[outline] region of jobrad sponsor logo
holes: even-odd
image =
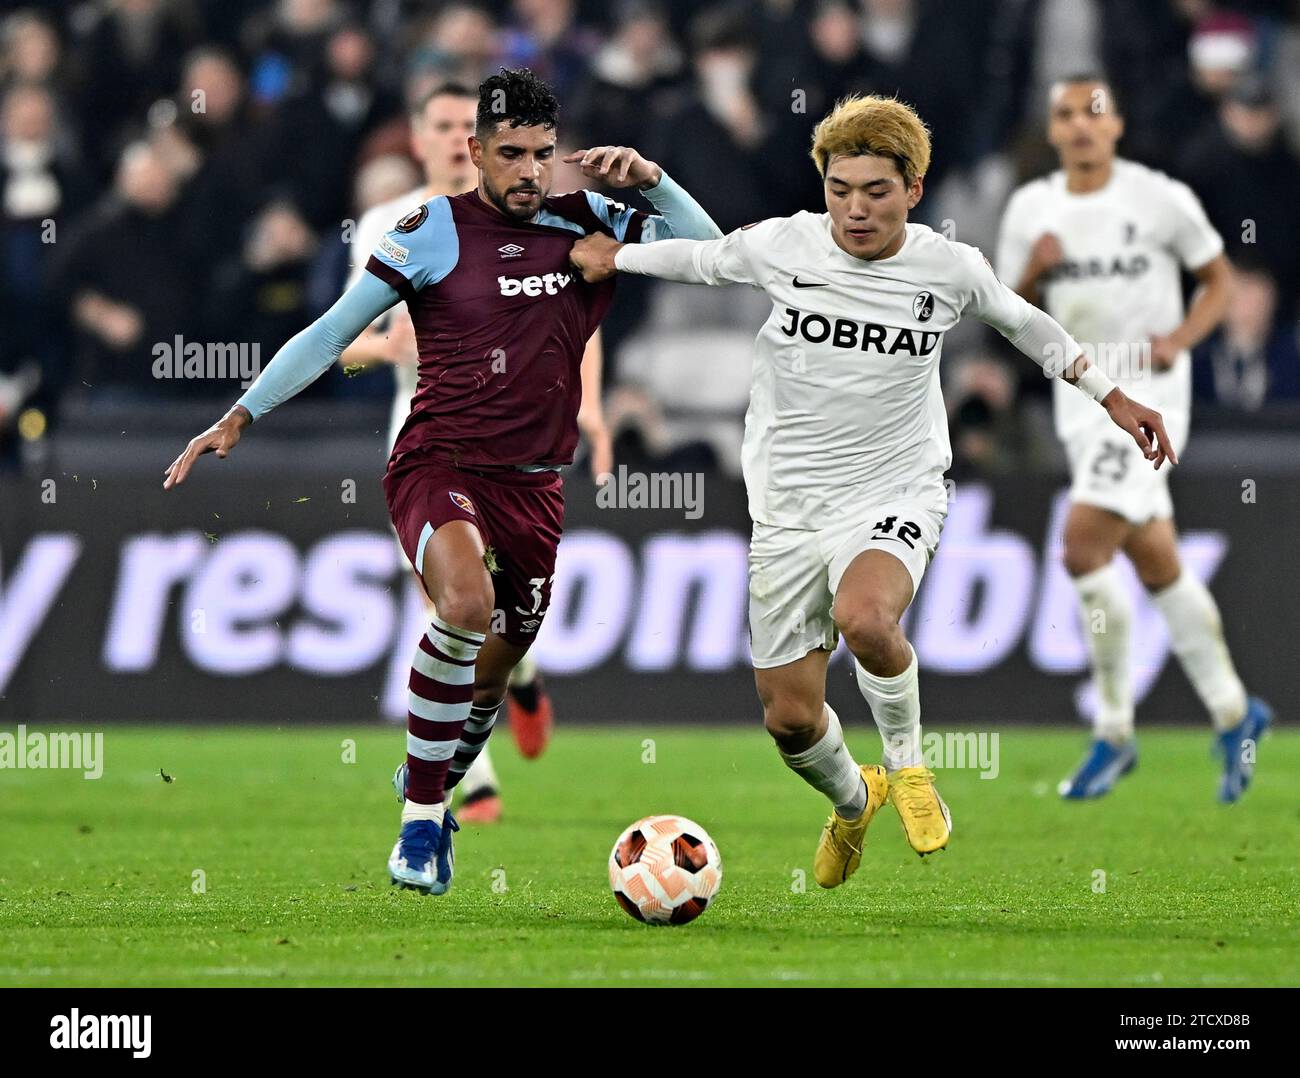
[[[1086,259],[1064,260],[1045,274],[1048,283],[1098,278],[1119,277],[1132,280],[1144,275],[1150,269],[1150,260],[1144,253],[1125,256],[1117,255],[1110,258],[1097,257]]]
[[[780,327],[783,334],[789,337],[800,337],[812,344],[827,344],[840,349],[854,349],[891,355],[903,353],[918,356],[926,356],[931,354],[943,334],[933,331],[919,331],[870,323],[858,323],[848,319],[829,317],[814,313],[803,312],[793,308],[785,308],[785,320]]]

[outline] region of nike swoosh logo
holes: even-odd
[[[793,280],[793,284],[795,288],[827,287],[827,284],[823,282],[801,282],[796,274]]]

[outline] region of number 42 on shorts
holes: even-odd
[[[899,518],[895,516],[889,516],[874,525],[872,539],[887,539],[901,542],[911,549],[915,549],[914,540],[922,539],[922,530],[915,521],[904,521],[894,530]]]

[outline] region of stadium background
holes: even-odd
[[[1106,69],[1127,115],[1123,153],[1183,178],[1201,195],[1239,270],[1227,324],[1196,352],[1194,440],[1173,481],[1186,560],[1216,591],[1243,678],[1276,700],[1300,695],[1294,657],[1300,589],[1294,565],[1300,514],[1300,3],[1090,0],[861,0],[855,3],[574,3],[540,0],[492,4],[51,0],[3,7],[0,55],[0,718],[66,724],[120,720],[289,722],[399,718],[419,604],[389,537],[379,484],[391,371],[331,372],[251,434],[229,462],[206,461],[185,488],[162,495],[162,468],[239,394],[239,379],[155,379],[152,347],[175,339],[242,346],[265,360],[338,296],[347,267],[343,232],[369,205],[417,185],[406,147],[405,101],[448,77],[471,83],[503,64],[532,66],[552,80],[563,102],[561,145],[634,144],[692,191],[723,229],[821,204],[806,146],[812,125],[836,96],[855,90],[900,94],[934,127],[935,158],[917,219],[990,250],[1008,191],[1053,163],[1041,136],[1046,85],[1063,72]],[[555,598],[537,647],[563,721],[757,720],[744,631],[745,502],[736,471],[751,339],[765,312],[761,296],[624,280],[606,328],[606,404],[619,464],[639,475],[701,476],[702,511],[601,507],[581,457],[568,479],[568,522]],[[1072,721],[1089,707],[1083,647],[1056,543],[1065,468],[1051,431],[1048,387],[1035,368],[975,324],[949,335],[943,373],[954,443],[953,506],[940,552],[910,613],[928,722]],[[1142,721],[1203,721],[1152,610],[1142,601],[1135,641]],[[833,667],[831,699],[851,706],[857,697],[843,664]]]

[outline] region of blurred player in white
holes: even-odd
[[[906,217],[920,200],[930,157],[929,132],[911,108],[893,99],[869,97],[845,99],[817,127],[811,154],[823,178],[827,213],[803,212],[750,225],[716,241],[661,241],[637,249],[592,236],[574,246],[572,258],[590,281],[618,270],[701,284],[744,283],[764,290],[773,308],[757,339],[742,461],[754,524],[750,560],[750,645],[766,724],[786,764],[834,805],[814,858],[815,879],[825,888],[840,885],[859,865],[867,824],[886,798],[895,805],[910,846],[923,856],[948,844],[952,820],[922,759],[916,657],[899,624],[937,547],[948,504],[942,476],[952,461],[938,368],[944,334],[967,314],[991,324],[1029,357],[1063,371],[1085,403],[1134,439],[1157,468],[1166,457],[1160,415],[1130,400],[1082,357],[1080,349],[1054,321],[1003,285],[977,249],[950,241]],[[826,667],[841,633],[855,658],[857,681],[882,735],[884,766],[859,766],[848,752],[838,717],[825,702]]]
[[[1191,400],[1191,349],[1220,323],[1228,303],[1231,273],[1222,242],[1190,188],[1157,171],[1115,156],[1124,125],[1109,84],[1099,76],[1085,75],[1060,80],[1051,90],[1048,134],[1062,168],[1015,191],[1007,207],[1001,229],[997,267],[1001,278],[1030,302],[1041,306],[1092,352],[1091,359],[1130,394],[1161,410],[1177,453],[1188,438]],[[1078,590],[1099,702],[1092,744],[1080,768],[1060,785],[1061,796],[1072,799],[1101,796],[1137,764],[1130,659],[1131,602],[1114,558],[1124,550],[1167,625],[1173,650],[1211,717],[1224,765],[1219,800],[1235,802],[1251,780],[1257,741],[1272,717],[1267,704],[1247,694],[1229,655],[1217,606],[1205,586],[1180,564],[1167,471],[1153,472],[1087,403],[1057,385],[1054,402],[1056,430],[1067,451],[1073,480],[1064,538],[1064,564]],[[1185,312],[1180,272],[1185,269],[1201,284]]]
[[[425,184],[398,197],[373,206],[360,217],[350,241],[352,256],[348,288],[365,272],[365,262],[389,230],[411,210],[439,195],[456,195],[475,188],[479,176],[470,159],[466,141],[474,132],[478,92],[449,82],[430,90],[411,112],[411,147],[425,174]],[[390,450],[408,414],[417,385],[418,361],[414,329],[404,303],[395,307],[343,351],[338,362],[348,368],[386,362],[393,365],[395,389],[386,445]],[[521,753],[528,758],[539,756],[547,744],[553,720],[552,706],[531,652],[516,666],[510,681],[507,706],[510,727]],[[612,469],[612,447],[601,409],[601,341],[598,329],[587,345],[582,364],[583,401],[578,423],[589,443],[593,476],[603,475]],[[486,743],[468,768],[454,760],[448,775],[448,794],[459,783],[461,802],[459,817],[464,822],[494,823],[502,814],[498,780]],[[393,779],[400,798],[405,787],[404,767]]]

